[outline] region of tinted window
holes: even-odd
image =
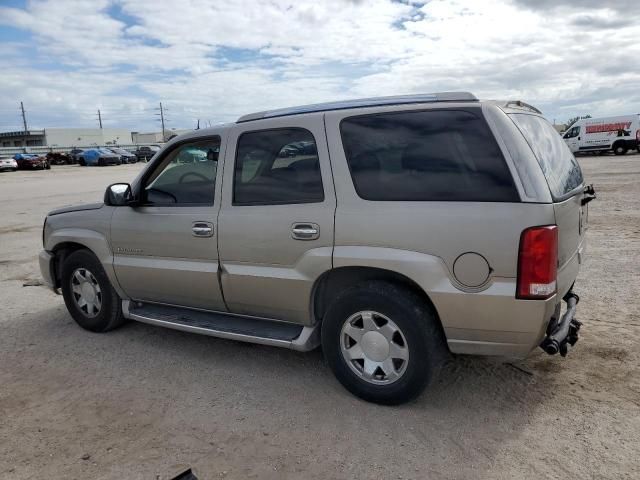
[[[324,198],[318,155],[313,135],[306,129],[278,129],[243,133],[238,140],[234,179],[234,205],[253,205],[322,202]]]
[[[519,198],[509,171],[496,142],[483,119],[475,114],[465,111],[434,111],[389,113],[348,118],[342,121],[341,130],[346,156],[357,193],[360,197],[368,200],[407,201],[494,201],[517,202]]]
[[[214,201],[215,181],[217,172],[220,143],[219,139],[215,139],[182,145],[174,149],[166,156],[147,181],[145,189],[146,203],[157,205],[190,204],[212,205]]]
[[[521,131],[534,153],[547,181],[552,196],[557,199],[573,191],[583,183],[583,176],[579,165],[566,144],[548,121],[539,116],[524,114],[511,114],[510,116]]]

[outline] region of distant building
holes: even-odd
[[[24,131],[6,132],[0,133],[0,146],[6,147],[40,146],[45,145],[45,130],[30,130],[28,131]]]
[[[165,138],[163,139],[162,132],[133,132],[131,133],[133,144],[144,144],[163,143],[166,141],[168,141],[175,136],[191,131],[187,129],[172,129],[165,131]]]
[[[133,139],[131,133],[128,129],[98,128],[49,128],[41,130],[17,131],[0,133],[0,147],[22,147],[35,146],[66,147],[71,146],[84,147],[104,145],[131,144]]]

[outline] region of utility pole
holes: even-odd
[[[22,116],[23,124],[25,133],[28,131],[26,117],[23,103],[21,100],[20,104]]]
[[[99,126],[101,130],[103,128],[102,124],[101,113],[99,108],[98,111],[98,116]]]
[[[163,107],[161,102],[159,102],[160,108],[159,107],[160,112],[160,116],[162,127],[162,137],[164,143],[166,140],[165,131],[164,112]]]

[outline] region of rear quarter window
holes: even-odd
[[[539,116],[527,114],[509,114],[511,118],[522,133],[533,152],[547,181],[552,197],[556,200],[564,198],[583,184],[583,176],[579,164],[562,138],[549,122]]]
[[[498,146],[484,119],[478,113],[459,110],[430,110],[423,111],[383,113],[347,118],[342,121],[340,127],[345,154],[357,194],[363,199],[378,201],[453,201],[516,202],[520,200],[509,170]]]

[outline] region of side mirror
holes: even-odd
[[[130,204],[132,200],[132,194],[130,185],[126,183],[117,183],[109,186],[105,192],[104,203],[110,206],[126,206]]]

